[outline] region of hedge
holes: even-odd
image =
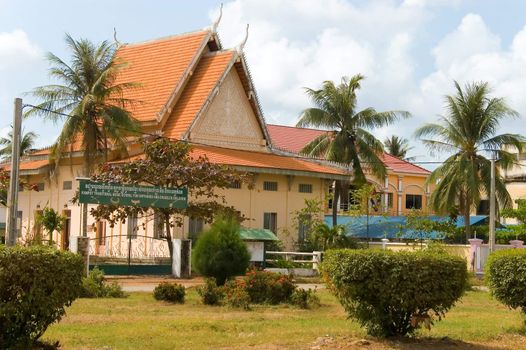
[[[2,246],[0,250],[0,348],[30,348],[52,323],[59,321],[65,312],[65,307],[69,306],[80,294],[82,275],[84,271],[84,265],[81,256],[68,252],[55,250],[47,247],[37,246],[28,248],[20,247],[7,248]]]
[[[526,314],[526,249],[506,249],[494,252],[490,255],[486,263],[485,270],[485,279],[492,295],[498,300],[504,304],[512,308],[519,308]]]
[[[385,250],[358,250],[342,249],[327,252],[321,267],[323,275],[331,291],[335,294],[350,316],[360,322],[367,330],[370,335],[381,337],[412,334],[421,322],[430,327],[434,317],[441,319],[462,295],[467,286],[467,266],[465,260],[459,257],[431,252],[396,252]]]

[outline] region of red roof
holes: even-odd
[[[273,144],[277,148],[295,153],[299,153],[302,148],[317,137],[329,131],[315,129],[301,128],[288,126],[267,124],[267,128]],[[429,175],[431,172],[423,168],[404,160],[398,158],[387,153],[384,153],[382,158],[387,168],[393,172],[398,173],[409,173],[425,175]]]

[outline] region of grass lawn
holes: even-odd
[[[67,316],[59,323],[49,328],[44,337],[48,341],[59,341],[64,349],[243,349],[247,348],[266,349],[337,349],[462,349],[466,347],[473,349],[494,349],[499,348],[526,349],[524,319],[518,311],[510,310],[490,298],[487,292],[468,292],[459,304],[429,331],[421,331],[416,339],[382,341],[373,339],[359,340],[367,336],[357,323],[346,319],[346,315],[336,299],[324,290],[319,292],[323,306],[314,310],[301,310],[286,306],[255,306],[252,311],[246,311],[201,305],[194,290],[189,289],[185,305],[172,305],[155,301],[150,293],[133,293],[126,299],[78,299],[67,311]]]

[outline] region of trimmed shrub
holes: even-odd
[[[235,218],[223,218],[219,217],[212,225],[210,229],[202,233],[198,239],[193,254],[193,265],[198,272],[207,277],[214,277],[219,285],[223,285],[226,280],[234,276],[244,274],[249,265],[250,255],[246,246],[239,234],[239,224]]]
[[[81,298],[104,298],[108,297],[113,298],[123,298],[129,296],[125,293],[124,293],[120,285],[115,282],[109,285],[104,282],[104,272],[96,267],[90,271],[88,277],[83,277],[82,281],[82,285]]]
[[[59,321],[65,313],[65,308],[70,305],[80,294],[82,277],[84,266],[81,256],[70,252],[55,250],[49,247],[35,246],[27,248],[23,247],[17,247],[9,248],[0,246],[0,348],[30,348],[52,323]]]
[[[224,297],[224,293],[223,288],[217,286],[216,280],[213,278],[206,278],[205,281],[205,285],[197,288],[197,291],[201,298],[203,304],[208,305],[220,305]]]
[[[302,309],[309,309],[317,307],[321,305],[319,297],[317,295],[315,290],[310,289],[306,290],[302,289],[296,289],[292,294],[290,300],[291,304],[296,306]]]
[[[251,299],[249,294],[246,289],[246,282],[243,280],[229,280],[224,287],[227,305],[234,308],[242,308],[246,310],[250,310],[250,305]]]
[[[490,255],[485,267],[485,279],[492,295],[499,301],[512,308],[520,308],[523,313],[526,313],[526,249],[506,249],[494,252]]]
[[[174,303],[178,303],[183,304],[185,300],[185,286],[174,283],[165,282],[161,282],[158,286],[156,286],[154,290],[153,295],[156,300],[160,300],[169,302]]]
[[[418,252],[396,252],[385,250],[353,250],[344,249],[328,251],[322,264],[322,272],[331,290],[338,298],[351,318],[356,319],[373,336],[390,336],[412,334],[422,321],[429,327],[434,316],[440,320],[463,294],[467,287],[467,268],[465,260],[459,257],[422,251]]]
[[[250,302],[257,304],[264,304],[262,303],[275,304],[289,302],[292,294],[296,288],[290,276],[254,269],[248,271],[244,279],[246,286],[246,290],[250,297]]]

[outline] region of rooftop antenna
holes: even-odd
[[[113,38],[114,36],[114,42],[115,42],[117,46],[121,46],[121,44],[119,40],[117,38],[117,32],[115,26],[114,29],[114,33]]]
[[[246,43],[248,39],[249,29],[249,24],[247,24],[246,29],[246,34],[244,39],[241,43],[237,48],[237,50],[240,54],[242,52]]]
[[[215,33],[217,32],[217,29],[222,17],[223,11],[223,3],[221,3],[220,7],[220,11],[218,19],[213,23],[212,28],[212,32]]]

